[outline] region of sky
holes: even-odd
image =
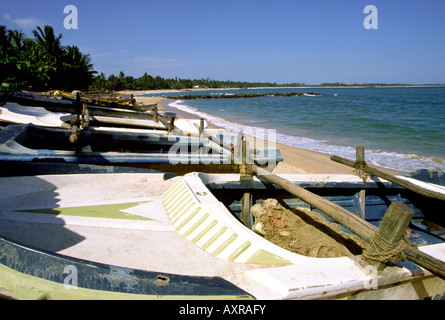
[[[57,35],[62,33],[62,45],[77,45],[83,53],[90,55],[95,70],[108,76],[123,71],[125,75],[139,77],[146,73],[167,78],[230,80],[236,81],[319,84],[328,82],[357,83],[391,83],[430,84],[445,83],[445,0],[206,0],[128,0],[124,1],[106,0],[2,0],[0,4],[0,24],[10,29],[20,29],[30,38],[36,26],[51,25]],[[63,11],[68,4],[77,8],[77,20],[72,11]],[[376,10],[363,12],[368,5],[373,5]],[[74,25],[75,20],[78,28],[66,28]]]

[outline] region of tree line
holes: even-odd
[[[112,90],[116,91],[127,90],[148,90],[171,89],[175,89],[179,90],[183,89],[202,88],[233,88],[262,87],[282,87],[286,86],[293,87],[303,86],[304,84],[299,83],[281,84],[266,82],[250,82],[213,80],[208,78],[204,79],[182,79],[177,77],[173,78],[163,78],[159,76],[154,77],[146,73],[142,76],[138,78],[126,76],[122,70],[118,76],[112,75],[107,77],[102,73],[95,77],[90,89],[94,91],[101,91]]]
[[[11,92],[24,89],[38,91],[43,91],[53,89],[73,90],[74,89],[88,89],[93,82],[96,71],[94,71],[90,56],[81,52],[77,46],[62,46],[61,41],[62,35],[55,36],[53,28],[46,24],[44,28],[38,27],[32,31],[34,38],[27,38],[21,30],[9,30],[4,26],[0,26],[0,92]]]

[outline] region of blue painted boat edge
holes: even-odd
[[[24,275],[30,276],[49,281],[62,286],[73,285],[74,278],[76,287],[94,291],[100,291],[118,293],[122,296],[129,295],[131,299],[134,295],[145,296],[149,299],[161,298],[168,299],[172,297],[176,299],[254,299],[254,297],[230,282],[219,277],[212,277],[190,276],[140,270],[105,264],[66,256],[31,247],[6,238],[0,235],[0,265]],[[75,271],[75,278],[72,277]],[[0,278],[6,276],[2,274]]]

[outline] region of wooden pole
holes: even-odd
[[[242,141],[242,163],[240,167],[240,180],[245,183],[249,187],[253,182],[253,178],[251,170],[247,164],[248,156],[248,147],[247,142],[244,138]],[[251,228],[250,218],[251,198],[251,192],[245,192],[241,200],[241,209],[242,207],[241,216],[241,220],[247,228]]]
[[[238,132],[237,137],[237,139],[235,145],[236,146],[234,152],[234,158],[238,159],[239,158],[242,147],[242,142],[244,138],[244,136],[242,132]]]
[[[158,108],[156,104],[153,108],[153,118],[154,122],[158,122]]]
[[[361,212],[362,212],[363,218],[364,219],[366,219],[366,191],[364,190],[360,190],[358,194],[359,203]]]
[[[362,180],[366,183],[367,178],[367,174],[362,169],[366,167],[365,156],[364,147],[357,147],[356,150],[356,168],[358,176],[362,178]],[[359,193],[359,200],[360,208],[362,212],[363,216],[363,219],[367,218],[366,217],[366,203],[365,205],[366,197],[366,191],[362,189]]]
[[[253,165],[253,172],[262,178],[276,185],[294,195],[333,218],[352,232],[368,242],[372,239],[377,229],[375,226],[364,220],[340,206],[297,185],[266,170],[255,165]]]
[[[367,242],[371,242],[377,230],[375,226],[360,218],[340,206],[325,199],[291,182],[253,164],[252,169],[257,176],[278,186],[323,212],[332,218],[355,234]],[[445,279],[445,262],[435,258],[411,246],[409,246],[403,251],[408,259],[428,270],[440,278]]]
[[[250,217],[251,199],[251,195],[249,192],[245,192],[241,200],[241,209],[242,207],[241,216],[241,220],[244,225],[248,228],[250,229],[251,228]]]
[[[200,118],[199,133],[200,136],[204,130],[204,118]]]
[[[175,117],[171,117],[170,122],[168,126],[167,134],[168,133],[170,133],[174,128]]]
[[[69,141],[72,143],[76,143],[78,140],[78,135],[80,131],[78,125],[78,119],[77,115],[72,115],[70,119],[71,129],[71,133],[69,137]]]
[[[79,92],[76,92],[76,98],[75,105],[77,120],[77,122],[80,122],[80,118],[82,110],[82,108],[80,94]]]
[[[379,177],[386,180],[403,187],[407,189],[415,192],[423,196],[440,200],[445,202],[445,194],[423,188],[408,181],[399,178],[395,176],[381,171],[373,167],[367,166],[362,169],[368,174]],[[331,160],[351,167],[355,167],[355,162],[348,159],[333,155],[330,158]]]
[[[361,164],[366,165],[365,158],[365,156],[364,147],[356,147],[356,163],[360,163]]]
[[[364,169],[366,166],[364,148],[362,147],[357,147],[356,150],[356,158],[355,167],[357,172],[356,173],[365,183],[367,179],[367,175]]]
[[[87,128],[89,125],[89,121],[90,121],[88,105],[85,102],[83,105],[82,111],[81,124],[81,128]]]
[[[232,149],[233,151],[233,145],[227,143],[222,140],[221,140],[216,137],[209,134],[205,131],[202,131],[200,135],[211,140],[224,148],[231,151]],[[200,126],[198,124],[194,123],[193,125],[199,130],[200,130]]]

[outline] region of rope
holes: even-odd
[[[363,256],[368,259],[384,263],[393,262],[400,260],[405,260],[406,256],[403,251],[410,246],[415,246],[404,236],[395,244],[388,241],[377,232],[370,242],[370,243],[366,245],[363,252]]]
[[[354,169],[353,173],[355,174],[359,177],[366,183],[367,180],[370,176],[366,171],[368,167],[365,161],[356,161],[354,164],[355,171]]]
[[[354,169],[353,173],[360,177],[365,183],[369,177],[374,175],[374,173],[377,169],[376,168],[368,167],[367,163],[364,161],[356,161],[354,164],[355,171]]]

